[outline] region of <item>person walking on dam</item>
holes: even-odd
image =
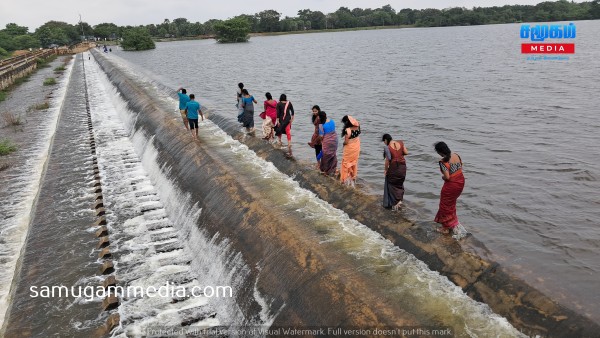
[[[358,169],[358,161],[361,147],[359,135],[360,135],[361,131],[359,122],[351,116],[345,115],[342,119],[343,126],[342,137],[344,138],[343,145],[343,154],[340,171],[340,181],[344,184],[354,187],[356,181]]]
[[[238,109],[237,116],[237,121],[241,123],[242,121],[243,109],[241,101],[242,99],[242,91],[244,88],[244,84],[240,82],[238,85],[236,96],[237,98],[236,108]]]
[[[286,94],[281,94],[279,102],[277,105],[277,120],[276,135],[278,138],[278,145],[281,146],[282,144],[281,138],[282,134],[286,134],[287,140],[288,156],[292,156],[291,130],[291,126],[294,119],[294,110],[293,106],[291,102],[287,100]]]
[[[312,115],[311,120],[314,127],[314,131],[310,141],[308,144],[311,148],[314,148],[317,162],[317,168],[320,168],[320,162],[322,155],[322,149],[321,138],[319,134],[319,128],[321,124],[320,122],[319,113],[322,111],[318,105],[314,105],[312,108]]]
[[[183,123],[186,129],[189,130],[189,126],[188,119],[186,113],[186,106],[189,101],[190,101],[190,97],[187,94],[187,90],[181,87],[177,90],[177,92],[179,99],[179,108]]]
[[[247,133],[251,133],[255,131],[254,124],[254,103],[257,103],[256,99],[251,95],[249,93],[247,89],[243,89],[242,92],[241,104],[243,109],[242,121],[243,125],[246,129]]]
[[[335,124],[334,120],[330,119],[324,111],[320,111],[318,118],[319,122],[318,131],[320,140],[322,147],[320,162],[320,172],[325,175],[330,175],[335,173],[337,166],[337,155],[338,143],[337,134],[335,128]]]
[[[190,101],[186,105],[187,118],[189,123],[190,130],[193,138],[197,140],[198,138],[198,120],[200,115],[203,122],[204,116],[203,118],[202,108],[199,102],[195,101],[195,95],[190,93]]]
[[[399,140],[393,140],[390,134],[384,134],[382,138],[384,145],[384,157],[385,161],[384,166],[384,172],[385,180],[384,184],[383,205],[384,208],[392,208],[393,210],[397,210],[402,206],[404,193],[404,183],[406,175],[406,163],[405,156],[409,153],[403,141]]]
[[[277,116],[277,111],[276,109],[277,105],[277,101],[273,99],[271,93],[267,92],[265,96],[267,100],[264,101],[264,111],[261,115],[261,118],[264,114],[264,119],[262,127],[263,131],[263,139],[264,139],[270,142],[274,137],[274,127],[276,122]]]
[[[436,230],[444,234],[448,234],[455,231],[456,228],[461,226],[457,216],[456,203],[463,190],[465,183],[465,179],[463,175],[463,165],[461,157],[456,153],[452,153],[446,142],[437,142],[434,147],[438,155],[442,156],[439,162],[439,166],[444,182],[441,192],[440,198],[439,209],[435,217],[435,222],[443,225]]]

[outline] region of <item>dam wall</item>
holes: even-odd
[[[39,52],[30,53],[9,59],[0,62],[0,90],[2,90],[13,84],[18,79],[28,75],[37,68],[37,58],[45,58],[55,53],[53,50],[44,50]]]
[[[340,254],[323,251],[319,244],[310,241],[311,236],[293,219],[283,220],[277,217],[269,207],[261,202],[260,196],[229,170],[230,165],[211,153],[211,149],[205,144],[193,141],[188,133],[183,133],[180,120],[175,120],[167,112],[173,110],[151,96],[96,52],[92,51],[109,78],[127,101],[131,110],[139,113],[135,122],[136,131],[146,133],[159,153],[158,162],[177,183],[202,209],[197,225],[217,241],[227,241],[232,252],[240,252],[246,265],[251,268],[248,279],[236,293],[236,301],[247,318],[257,317],[261,309],[252,296],[255,288],[270,301],[270,307],[278,313],[272,326],[330,326],[367,327],[413,326],[421,324],[413,315],[394,304],[382,304],[383,291],[365,292],[371,283],[359,275],[347,273],[355,268],[350,260]]]
[[[93,51],[100,65],[128,103],[131,110],[138,113],[134,128],[147,134],[160,154],[158,160],[182,189],[198,202],[202,209],[198,225],[210,235],[230,242],[233,251],[241,253],[246,264],[251,267],[250,280],[238,294],[238,302],[249,317],[256,315],[260,306],[250,296],[254,286],[271,300],[271,307],[279,311],[272,325],[337,326],[374,327],[421,325],[421,320],[400,306],[383,301],[385,292],[372,288],[372,282],[360,274],[347,274],[353,263],[343,255],[325,250],[310,240],[311,236],[298,220],[285,220],[273,213],[269,207],[261,202],[261,196],[233,170],[231,164],[214,155],[208,145],[194,141],[183,131],[179,119],[173,119],[173,108],[156,99],[130,77],[118,69],[107,59]],[[473,299],[488,304],[492,310],[508,319],[511,324],[526,334],[546,336],[594,336],[600,329],[597,324],[561,305],[513,275],[496,262],[480,257],[471,247],[485,247],[472,237],[459,242],[431,231],[432,225],[426,222],[413,223],[381,207],[379,198],[342,186],[332,179],[285,157],[284,153],[257,138],[247,137],[240,132],[237,124],[209,112],[209,118],[225,132],[244,144],[261,158],[271,163],[281,172],[290,176],[304,188],[313,192],[316,196],[348,214],[352,218],[379,233],[399,248],[414,255],[431,269],[445,276]]]

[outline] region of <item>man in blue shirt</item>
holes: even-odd
[[[177,91],[177,93],[179,97],[179,108],[180,112],[184,125],[185,126],[187,130],[189,130],[188,121],[186,114],[186,105],[190,100],[190,99],[186,93],[187,93],[186,89],[180,87]]]
[[[187,117],[192,135],[194,139],[198,139],[198,115],[200,115],[203,122],[203,115],[200,103],[194,100],[196,95],[190,93],[190,101],[186,105]]]

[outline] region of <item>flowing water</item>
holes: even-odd
[[[0,203],[0,272],[0,323],[0,327],[4,319],[10,296],[11,283],[26,238],[31,215],[47,161],[67,87],[66,88],[72,67],[69,67],[59,82],[59,87],[50,100],[51,108],[28,117],[22,132],[30,135],[28,141],[29,145],[25,151],[12,155],[14,164],[0,175],[0,180],[2,203]],[[36,98],[25,94],[26,102],[35,102]],[[31,81],[44,81],[33,75]],[[26,88],[33,91],[27,82]],[[19,108],[23,107],[22,101]]]
[[[446,278],[428,269],[426,265],[392,244],[377,233],[350,218],[344,213],[316,197],[313,193],[301,188],[293,179],[279,172],[272,164],[261,159],[244,145],[234,140],[214,124],[207,120],[201,123],[201,142],[207,145],[211,152],[228,163],[237,163],[230,169],[239,177],[244,176],[246,183],[258,192],[261,202],[277,211],[276,218],[285,218],[290,229],[302,225],[311,233],[312,240],[332,252],[340,252],[353,261],[357,271],[347,273],[368,275],[378,290],[385,290],[387,302],[399,304],[426,325],[453,327],[457,336],[482,335],[517,336],[521,335],[505,319],[493,313],[487,305],[473,301]],[[200,210],[194,210],[193,202],[175,188],[158,164],[160,155],[152,145],[151,136],[129,128],[131,141],[141,159],[143,166],[155,188],[149,186],[138,189],[119,188],[122,200],[111,205],[113,210],[132,216],[127,206],[137,207],[134,198],[121,192],[131,189],[135,196],[149,196],[156,188],[162,201],[168,201],[161,216],[170,217],[178,227],[180,240],[191,252],[193,270],[202,272],[195,276],[203,282],[228,283],[236,288],[245,281],[244,271],[248,269],[238,255],[231,255],[228,248],[214,245],[201,230],[193,226]],[[105,84],[107,88],[98,91],[90,100],[99,139],[109,140],[102,146],[112,155],[106,158],[106,165],[113,167],[129,144],[120,134],[129,129],[120,126],[115,118],[120,117],[125,125],[132,126],[136,115],[127,110],[125,102]],[[281,308],[274,307],[255,290],[255,299],[263,307],[257,319],[248,321],[236,309],[234,304],[212,303],[216,310],[217,320],[208,322],[213,325],[269,325]],[[119,311],[125,317],[138,317],[145,327],[153,322],[165,324],[165,318],[156,315],[153,305],[124,305]],[[117,186],[128,187],[131,180],[138,182],[142,179],[132,165],[129,170],[122,170],[107,181],[121,182]],[[138,85],[155,90],[158,99],[173,105],[177,102],[163,91],[153,88],[156,83],[143,81],[143,77],[137,74]],[[141,226],[145,218],[137,217],[124,222],[137,235],[147,232],[147,227]],[[157,283],[149,271],[131,264],[142,283]],[[148,242],[145,238],[135,236],[127,246],[133,246]],[[127,63],[113,60],[125,72],[135,75]],[[136,333],[142,332],[134,322],[129,328],[126,322],[125,331]],[[160,257],[141,258],[151,266]],[[87,76],[103,78],[94,67]],[[152,202],[152,210],[162,210],[163,205]],[[228,274],[219,267],[237,271],[235,275]],[[144,208],[146,201],[141,201],[137,208]],[[106,96],[114,98],[111,106]],[[188,259],[177,254],[177,258],[184,261]],[[105,157],[100,149],[98,157]],[[95,105],[99,108],[94,115]],[[177,307],[186,307],[178,303]]]
[[[405,215],[418,220],[433,219],[442,182],[437,171],[437,157],[431,144],[444,139],[465,161],[467,185],[458,205],[459,216],[470,231],[487,245],[492,258],[501,262],[541,290],[551,294],[564,304],[600,321],[599,294],[595,291],[599,281],[600,265],[598,258],[600,231],[595,223],[598,218],[600,171],[594,161],[593,145],[598,139],[596,130],[599,126],[597,115],[599,84],[596,77],[600,68],[600,52],[594,38],[600,35],[600,23],[596,21],[577,22],[577,53],[567,61],[528,61],[520,52],[519,25],[511,25],[345,32],[264,37],[253,37],[248,44],[220,45],[211,40],[159,43],[155,50],[136,53],[116,51],[109,58],[127,60],[136,70],[171,88],[185,87],[216,113],[235,119],[235,87],[242,81],[260,103],[268,90],[275,98],[285,92],[298,112],[293,129],[295,153],[299,158],[313,161],[312,149],[305,147],[313,128],[309,122],[311,105],[317,104],[339,123],[344,114],[354,115],[362,124],[362,149],[358,173],[370,191],[378,195],[382,189],[381,135],[386,132],[404,140],[409,150],[406,200],[411,209]]]

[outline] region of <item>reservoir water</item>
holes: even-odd
[[[255,37],[245,44],[221,45],[212,40],[158,43],[155,50],[133,53],[115,50],[108,58],[123,59],[138,72],[170,88],[186,87],[217,114],[235,119],[235,88],[241,81],[261,105],[265,91],[276,97],[285,92],[293,103],[297,114],[293,129],[294,154],[301,160],[313,161],[312,149],[306,146],[312,132],[309,109],[316,103],[338,122],[347,114],[355,116],[362,124],[362,147],[359,170],[362,187],[375,194],[382,192],[383,170],[381,136],[384,132],[404,140],[409,150],[405,216],[418,221],[433,220],[442,183],[437,168],[437,158],[432,145],[439,140],[445,140],[452,150],[460,153],[465,163],[467,185],[458,205],[459,218],[472,234],[485,243],[490,252],[482,252],[510,268],[530,283],[570,307],[600,322],[600,296],[597,292],[600,280],[600,262],[597,258],[600,247],[599,209],[600,167],[596,164],[599,120],[598,113],[600,85],[596,77],[600,70],[600,48],[595,40],[600,34],[600,22],[577,22],[576,54],[565,61],[530,61],[520,54],[519,25],[386,30]]]

